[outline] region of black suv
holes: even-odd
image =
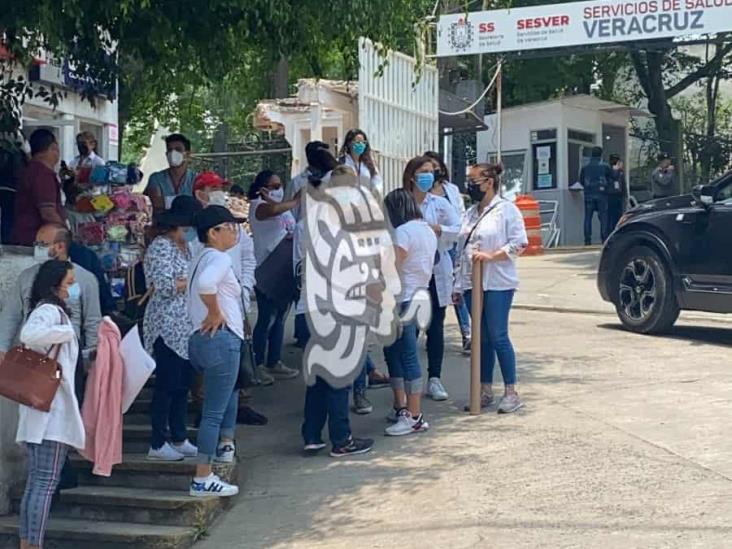
[[[625,214],[603,248],[598,275],[598,287],[603,299],[614,304],[619,317],[625,327],[638,333],[659,333],[671,329],[681,310],[692,310],[725,313],[732,313],[732,171],[710,184],[695,188],[692,194],[654,200],[640,205]]]

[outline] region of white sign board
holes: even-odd
[[[440,17],[438,26],[437,57],[484,53],[495,53],[596,44],[685,37],[732,31],[732,0],[636,0],[620,1],[595,0],[509,9],[451,14]]]

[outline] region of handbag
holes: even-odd
[[[62,369],[57,360],[60,351],[61,345],[53,345],[45,355],[21,345],[9,350],[0,366],[0,395],[18,403],[43,412],[49,412],[62,378]],[[63,315],[61,315],[62,323],[66,323]]]
[[[297,283],[293,267],[293,240],[285,236],[274,249],[255,270],[256,289],[272,301],[278,308],[283,309],[293,302],[297,293]]]

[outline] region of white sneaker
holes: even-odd
[[[439,378],[434,377],[429,379],[427,387],[426,395],[430,397],[436,401],[443,401],[448,399],[448,394],[441,381]]]
[[[237,495],[239,491],[238,487],[223,481],[216,475],[212,473],[208,477],[200,479],[196,478],[193,479],[190,486],[189,495],[195,497],[228,497]]]
[[[287,367],[285,364],[279,361],[273,366],[265,369],[274,379],[283,380],[287,380],[296,378],[300,374],[299,370]]]
[[[385,429],[385,434],[389,436],[403,436],[418,432],[429,430],[429,424],[424,419],[423,413],[416,418],[413,418],[409,411],[406,408],[400,411],[398,420],[395,424],[390,426]]]
[[[274,384],[275,380],[268,372],[269,369],[263,366],[262,364],[257,367],[257,372],[262,386],[270,386]]]
[[[173,443],[172,446],[175,450],[182,454],[185,457],[196,457],[198,454],[198,448],[191,443],[188,439],[187,439],[180,444]]]
[[[147,457],[148,460],[163,461],[182,461],[186,456],[177,450],[167,442],[158,449],[150,448]]]
[[[233,463],[235,455],[235,446],[234,442],[222,442],[218,444],[216,455],[213,461],[220,463]]]

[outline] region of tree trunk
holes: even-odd
[[[275,99],[286,98],[289,96],[289,61],[283,56],[281,56],[271,76],[270,89],[271,97]]]

